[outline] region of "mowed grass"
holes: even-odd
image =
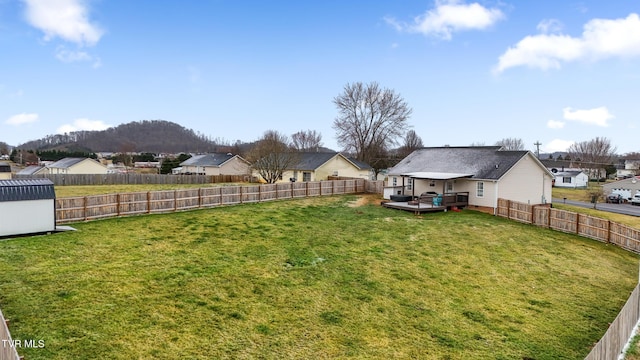
[[[638,256],[613,246],[472,211],[437,213],[420,216],[361,202],[359,196],[342,196],[244,205],[171,214],[131,217],[75,224],[76,232],[13,239],[0,242],[0,307],[10,321],[13,339],[44,339],[46,347],[19,351],[29,359],[176,359],[258,358],[269,359],[343,358],[496,359],[582,359],[614,319],[638,280]]]

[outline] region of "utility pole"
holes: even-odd
[[[537,149],[536,150],[536,155],[539,160],[540,153],[539,152],[539,148],[541,144],[539,141],[537,141],[533,144],[535,145]]]

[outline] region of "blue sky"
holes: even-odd
[[[133,121],[159,119],[171,121],[216,139],[254,141],[269,129],[289,134],[308,129],[321,132],[324,145],[339,150],[332,125],[337,111],[332,101],[348,82],[375,82],[400,94],[414,110],[409,122],[426,146],[492,144],[505,137],[521,138],[528,149],[535,150],[534,142],[541,141],[541,151],[563,151],[572,143],[606,136],[620,153],[639,151],[640,99],[640,5],[636,0],[584,1],[374,1],[370,0],[274,1],[188,0],[184,1],[64,0],[0,0],[0,141],[15,145],[51,134],[79,130],[98,130]]]

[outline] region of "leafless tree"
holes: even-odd
[[[388,158],[386,154],[391,146],[397,144],[399,138],[403,136],[409,127],[408,122],[412,110],[400,95],[389,89],[383,89],[375,82],[366,85],[360,82],[345,85],[342,93],[333,100],[338,110],[338,114],[332,126],[336,131],[336,137],[339,145],[343,146],[345,151],[353,153],[356,159],[372,166],[378,172],[380,164],[376,165],[375,158]]]
[[[267,130],[264,134],[252,147],[248,154],[248,161],[252,164],[252,168],[268,183],[274,183],[281,179],[285,171],[291,169],[298,161],[297,151],[290,145],[288,137],[285,135],[273,130]]]
[[[407,156],[415,150],[419,149],[424,147],[423,142],[420,136],[413,130],[409,130],[405,135],[403,144],[399,150],[399,155],[402,159]]]
[[[299,151],[317,151],[322,145],[322,135],[318,132],[314,130],[308,130],[304,131],[299,131],[295,133],[291,136],[292,140],[292,146]]]
[[[610,165],[615,154],[616,148],[612,146],[610,140],[605,138],[596,137],[595,139],[572,144],[568,149],[568,153],[573,161],[578,164],[583,169],[587,170],[590,178],[601,178],[603,169]]]
[[[525,150],[525,148],[523,140],[519,138],[505,138],[501,140],[500,140],[495,143],[496,146],[501,146],[503,151],[504,150]]]

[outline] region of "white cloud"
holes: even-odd
[[[88,17],[88,9],[84,0],[23,0],[26,5],[26,17],[29,24],[43,31],[45,35],[45,40],[48,41],[56,37],[62,38],[66,41],[72,42],[82,46],[86,45],[91,46],[96,44],[100,39],[104,32],[100,27],[90,21]]]
[[[85,118],[80,118],[75,120],[72,124],[67,124],[63,125],[55,131],[60,134],[68,133],[76,131],[82,131],[105,130],[111,126],[106,124],[100,120],[92,120]]]
[[[102,66],[101,59],[90,54],[85,51],[81,51],[69,50],[63,46],[59,46],[56,50],[55,57],[59,60],[65,63],[82,62],[92,62],[92,68],[98,68]]]
[[[539,31],[544,34],[553,33],[558,33],[562,31],[563,25],[559,20],[555,19],[546,19],[542,21],[537,25],[538,32]]]
[[[543,34],[527,36],[500,56],[498,64],[494,69],[494,73],[499,73],[511,67],[524,66],[546,70],[552,68],[560,68],[562,63],[586,59],[591,60],[613,57],[627,57],[640,56],[640,18],[637,14],[633,13],[624,18],[612,20],[608,19],[593,19],[584,25],[582,37],[575,37],[559,34]],[[543,24],[542,29],[546,28]]]
[[[547,123],[547,127],[553,129],[560,129],[564,128],[565,122],[554,120],[549,120]]]
[[[547,144],[543,147],[544,152],[548,153],[552,153],[558,151],[562,152],[567,151],[568,148],[575,143],[575,141],[569,140],[554,139]]]
[[[480,30],[488,28],[500,20],[504,18],[504,14],[498,8],[487,8],[477,3],[466,4],[458,0],[436,0],[436,5],[434,9],[429,10],[424,14],[415,18],[412,24],[402,23],[391,17],[386,17],[385,21],[399,31],[404,31],[422,34],[428,36],[432,35],[446,40],[450,40],[454,32],[470,30]]]
[[[604,127],[609,127],[609,120],[610,120],[616,117],[609,112],[606,107],[600,107],[592,109],[586,110],[575,109],[575,110],[570,107],[563,108],[563,115],[566,120],[576,121],[599,126]]]
[[[39,115],[35,113],[23,113],[15,115],[14,115],[9,118],[5,121],[5,124],[11,125],[18,126],[25,124],[32,123],[38,121]]]

